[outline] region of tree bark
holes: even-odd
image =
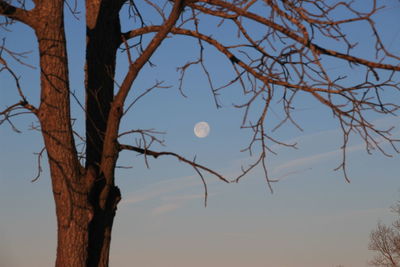
[[[88,266],[108,266],[112,227],[117,204],[120,199],[120,192],[114,183],[114,169],[118,155],[117,149],[112,156],[113,160],[112,173],[105,177],[101,167],[102,154],[104,150],[104,137],[109,119],[110,109],[114,96],[114,80],[116,60],[116,53],[121,41],[120,23],[119,19],[120,1],[86,1],[86,22],[87,26],[86,63],[86,138],[87,142],[86,151],[86,167],[94,178],[93,183],[89,189],[89,201],[93,208],[93,218],[89,225]]]
[[[48,157],[56,211],[58,232],[56,266],[61,267],[108,266],[112,227],[118,203],[121,197],[119,189],[115,184],[115,168],[119,152],[117,139],[124,101],[135,77],[171,29],[183,8],[183,1],[176,2],[167,23],[153,39],[146,50],[131,66],[119,95],[119,101],[114,101],[114,79],[116,63],[116,53],[121,41],[119,11],[124,1],[95,0],[86,2],[86,13],[87,35],[85,79],[86,97],[86,163],[84,167],[80,164],[75,144],[71,121],[70,106],[70,93],[66,39],[64,28],[64,1],[44,0],[35,2],[35,8],[29,11],[15,8],[1,0],[0,12],[25,23],[35,30],[39,45],[41,76],[41,101],[37,113]]]
[[[108,266],[111,231],[117,203],[120,198],[119,189],[112,184],[106,183],[104,177],[99,171],[103,142],[103,138],[108,116],[110,103],[113,99],[113,81],[115,69],[115,58],[120,36],[118,13],[110,14],[108,8],[98,7],[92,2],[89,6],[88,14],[87,71],[86,85],[87,89],[87,134],[88,142],[86,170],[80,165],[76,151],[71,123],[67,49],[63,18],[63,1],[50,1],[36,7],[40,20],[35,29],[39,44],[41,75],[41,103],[38,114],[48,156],[57,216],[58,235],[56,267]],[[105,205],[99,205],[101,194],[105,187],[110,193],[104,201]]]
[[[34,12],[38,21],[34,26],[39,44],[41,75],[41,103],[38,114],[49,161],[51,178],[56,209],[58,233],[56,267],[108,266],[112,227],[117,204],[120,198],[120,191],[114,184],[114,174],[106,180],[100,169],[104,138],[110,107],[113,97],[116,52],[120,42],[120,27],[118,13],[119,7],[112,1],[87,1],[87,44],[86,67],[86,118],[87,156],[85,169],[81,166],[78,159],[73,136],[70,111],[70,93],[68,71],[68,64],[63,16],[63,1],[45,1],[36,6]],[[106,197],[102,198],[103,191],[107,191]],[[105,6],[104,2],[108,2],[110,6]]]
[[[104,134],[106,130],[108,117],[114,94],[114,80],[116,60],[116,53],[119,46],[121,37],[120,30],[119,13],[119,6],[113,1],[86,1],[86,22],[87,26],[86,39],[86,66],[85,70],[86,102],[86,138],[87,142],[86,153],[86,167],[91,165],[97,169],[99,168],[104,141]]]
[[[88,227],[92,212],[87,199],[87,189],[84,172],[79,162],[76,151],[71,124],[68,67],[66,44],[63,17],[63,1],[48,1],[40,4],[36,8],[38,22],[36,25],[35,30],[39,45],[41,76],[41,102],[38,115],[48,157],[57,217],[58,236],[56,266],[86,266],[88,255],[87,251],[88,243]]]

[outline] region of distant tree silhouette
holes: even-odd
[[[391,267],[395,267],[400,266],[400,201],[394,206],[392,207],[392,211],[399,217],[391,224],[393,225],[388,226],[380,222],[378,224],[376,228],[371,232],[370,237],[369,249],[376,252],[377,255],[368,263],[373,266]]]
[[[112,225],[121,193],[115,182],[115,171],[120,151],[129,150],[143,155],[147,162],[148,157],[170,156],[192,166],[203,181],[204,173],[212,174],[224,182],[238,181],[257,166],[262,168],[269,188],[275,180],[269,177],[266,159],[275,144],[292,147],[273,136],[274,130],[287,122],[301,129],[292,116],[296,109],[295,101],[299,95],[308,95],[333,113],[343,134],[343,159],[338,169],[342,169],[346,180],[346,148],[351,133],[358,134],[365,142],[366,150],[378,149],[386,155],[383,145],[388,143],[398,152],[391,130],[377,128],[372,121],[375,114],[394,115],[400,107],[392,98],[399,95],[398,73],[400,56],[388,51],[374,17],[381,8],[376,1],[267,0],[263,1],[249,0],[177,0],[163,1],[87,0],[85,13],[86,21],[86,65],[82,70],[85,74],[85,104],[81,104],[85,114],[86,128],[84,134],[78,135],[71,120],[70,97],[82,103],[71,90],[67,52],[73,54],[68,48],[64,27],[64,12],[78,13],[73,4],[58,0],[36,0],[32,2],[0,0],[0,14],[3,18],[2,29],[15,22],[23,23],[33,29],[38,42],[38,55],[40,59],[40,104],[36,107],[26,95],[16,69],[11,67],[10,61],[24,63],[24,54],[14,51],[4,39],[0,50],[2,75],[11,75],[15,80],[15,91],[21,99],[0,111],[1,123],[7,123],[17,131],[12,119],[17,115],[32,114],[39,122],[45,146],[39,157],[46,151],[49,165],[56,211],[58,235],[56,266],[108,266]],[[128,110],[134,113],[134,104],[152,90],[164,86],[159,81],[142,94],[137,94],[132,85],[147,64],[155,65],[149,60],[165,39],[173,40],[178,35],[194,41],[193,58],[178,68],[181,75],[177,86],[184,95],[183,87],[186,71],[197,67],[207,77],[215,105],[220,108],[220,94],[226,87],[242,87],[243,103],[235,106],[243,110],[243,127],[252,132],[246,151],[258,155],[253,163],[243,167],[239,176],[228,179],[218,172],[171,151],[156,151],[152,145],[163,142],[155,130],[134,129],[124,132],[120,132],[120,124]],[[210,71],[204,56],[212,49],[220,53],[231,66],[233,78],[218,86],[214,83],[216,74]],[[115,75],[118,48],[124,50],[129,64],[125,77],[117,82]],[[283,119],[277,126],[267,123],[272,103],[280,103]],[[359,32],[369,34],[369,40],[362,49],[357,46]],[[121,137],[132,135],[138,138],[137,144],[123,143]],[[121,29],[121,21],[130,19],[132,28],[124,33]],[[347,63],[339,69],[331,70],[331,65],[338,62]],[[82,154],[77,148],[77,139],[85,145]],[[129,18],[124,17],[120,10],[129,11]],[[128,101],[128,94],[137,96],[132,102]],[[347,28],[357,24],[357,31]],[[392,27],[399,26],[394,20]]]

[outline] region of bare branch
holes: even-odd
[[[250,94],[245,103],[234,106],[244,109],[242,128],[253,130],[253,135],[246,150],[251,153],[253,146],[257,144],[261,148],[259,157],[247,168],[242,169],[242,173],[236,181],[260,163],[269,184],[265,159],[267,153],[276,153],[270,149],[269,142],[295,148],[295,144],[286,144],[272,137],[268,129],[264,129],[265,121],[270,116],[265,116],[270,100],[279,96],[284,116],[278,124],[271,129],[271,134],[284,124],[290,122],[302,132],[302,128],[291,115],[295,111],[294,98],[301,92],[309,94],[330,110],[336,118],[342,130],[344,141],[342,148],[342,162],[337,169],[342,169],[346,180],[349,181],[346,169],[346,151],[349,135],[353,133],[358,134],[364,140],[368,153],[371,148],[376,148],[385,155],[390,156],[383,148],[379,140],[383,140],[391,145],[394,151],[398,152],[397,141],[391,135],[391,129],[377,129],[367,116],[368,111],[384,114],[396,115],[400,107],[398,103],[383,100],[381,96],[384,90],[400,91],[400,85],[393,76],[400,70],[400,64],[386,64],[387,59],[398,60],[400,57],[392,54],[386,49],[371,17],[381,9],[374,0],[368,13],[357,11],[350,2],[325,3],[317,1],[307,1],[304,5],[316,6],[314,10],[306,8],[301,1],[278,1],[272,0],[264,1],[270,16],[258,11],[257,1],[239,1],[203,0],[187,4],[191,9],[191,16],[185,18],[178,26],[171,28],[170,33],[174,35],[181,35],[193,37],[198,41],[200,54],[198,58],[178,68],[181,73],[179,80],[179,89],[184,96],[182,86],[185,73],[190,67],[198,64],[202,67],[215,99],[221,89],[238,83],[242,87],[244,95]],[[375,38],[375,50],[381,54],[375,62],[351,55],[357,44],[351,42],[343,31],[341,25],[356,22],[364,22]],[[217,88],[212,81],[213,77],[205,68],[203,55],[206,43],[221,52],[231,64],[236,77]],[[225,21],[236,27],[238,34],[238,41],[223,44],[227,41],[206,32],[204,27],[200,32],[200,22],[206,20],[207,16],[221,18],[220,27]],[[350,68],[357,68],[365,73],[365,81],[351,84],[346,81],[346,76],[332,77],[329,61],[325,58],[332,58],[349,63]],[[339,42],[347,48],[345,52],[340,52],[318,45],[317,33],[321,36]],[[122,34],[127,39],[158,31],[162,26],[153,25],[139,28]],[[337,19],[335,13],[338,8],[345,8],[349,17]],[[266,28],[266,34],[253,31],[252,26]],[[254,117],[254,109],[260,109],[260,101],[265,103],[257,113],[257,117],[250,120],[250,114]]]
[[[19,81],[19,77],[15,73],[8,65],[6,61],[1,57],[3,50],[12,55],[14,54],[11,51],[7,50],[7,52],[2,45],[0,52],[0,64],[3,65],[0,69],[0,73],[3,71],[7,71],[13,79],[15,83],[16,88],[21,100],[17,103],[10,106],[1,111],[0,112],[0,125],[5,122],[8,122],[13,130],[17,132],[20,132],[15,126],[10,119],[10,118],[18,115],[30,113],[31,114],[37,115],[38,111],[37,108],[30,104],[24,94]],[[29,111],[27,112],[20,112],[21,108]]]
[[[207,184],[202,174],[196,166],[193,166],[193,167],[200,177],[202,181],[204,188],[204,206],[207,207],[208,193]],[[194,159],[193,161],[195,161]]]
[[[367,66],[371,68],[375,68],[391,70],[400,71],[400,65],[397,66],[388,64],[384,64],[376,62],[372,62],[367,60],[332,50],[324,48],[313,43],[308,39],[300,36],[293,31],[290,30],[281,25],[275,23],[271,20],[269,20],[256,14],[245,10],[233,4],[220,0],[203,0],[197,2],[202,2],[218,6],[226,9],[233,12],[238,16],[242,16],[255,21],[271,28],[282,33],[293,40],[311,49],[319,52],[319,53],[343,59],[347,61]],[[226,17],[226,13],[222,12],[217,13],[210,10],[209,13],[215,15]],[[196,4],[191,4],[190,7],[196,8]],[[201,11],[205,12],[204,7]]]
[[[42,166],[41,162],[43,154],[45,151],[45,147],[43,147],[39,153],[36,153],[37,157],[38,171],[37,175],[31,180],[31,182],[35,182],[39,179],[41,174],[43,170],[42,171]]]
[[[126,114],[139,100],[155,89],[164,89],[172,87],[170,86],[163,86],[161,85],[165,82],[161,81],[162,82],[156,81],[156,84],[149,88],[148,88],[142,93],[133,100],[125,109],[124,114]]]
[[[118,152],[116,144],[120,122],[123,114],[123,108],[127,96],[131,88],[133,82],[142,68],[150,58],[157,48],[159,47],[178,19],[184,7],[184,0],[176,0],[169,17],[153,38],[140,56],[131,64],[127,73],[113,101],[107,123],[107,127],[104,138],[104,145],[102,153],[101,165],[100,168],[106,179],[113,179],[114,167],[118,157]],[[102,194],[102,199],[106,199],[109,193],[109,189],[106,187]],[[105,203],[101,203],[102,207]]]
[[[33,11],[28,11],[21,8],[16,7],[8,3],[4,0],[0,0],[0,15],[3,15],[8,17],[8,18],[17,20],[26,24],[32,27],[33,27],[35,22],[34,19],[35,19],[33,15],[32,16]]]
[[[196,169],[200,169],[209,173],[215,176],[221,180],[227,183],[229,183],[229,182],[225,177],[218,173],[206,167],[195,162],[195,160],[189,160],[173,152],[168,152],[164,151],[158,152],[151,150],[145,149],[138,147],[133,146],[124,144],[120,144],[119,146],[119,150],[129,150],[137,152],[141,154],[151,156],[155,158],[157,158],[161,156],[171,156],[177,158],[178,160],[188,164]]]

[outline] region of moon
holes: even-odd
[[[204,138],[208,136],[210,131],[210,127],[208,123],[203,121],[202,122],[198,122],[194,127],[194,134],[199,138]]]

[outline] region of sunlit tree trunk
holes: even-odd
[[[115,69],[115,58],[120,36],[118,9],[112,7],[96,6],[96,1],[88,1],[87,10],[87,25],[86,88],[87,97],[86,112],[87,159],[85,168],[80,165],[76,152],[71,124],[68,67],[63,17],[63,1],[52,1],[41,7],[41,23],[36,29],[36,34],[39,42],[41,75],[41,105],[39,111],[39,117],[49,161],[57,216],[58,233],[56,266],[108,266],[111,232],[116,206],[120,198],[119,189],[112,184],[106,182],[100,169],[103,146],[103,138],[106,128],[108,115],[113,97],[113,81]],[[106,187],[108,192],[104,198],[102,193]],[[113,177],[107,181],[114,181]]]
[[[85,266],[88,256],[87,250],[88,242],[88,226],[90,218],[90,209],[87,199],[87,192],[82,168],[79,163],[73,138],[70,113],[68,65],[63,17],[63,1],[52,1],[41,7],[40,22],[35,29],[39,44],[41,76],[41,103],[38,114],[48,157],[57,217],[58,236],[56,266]]]

